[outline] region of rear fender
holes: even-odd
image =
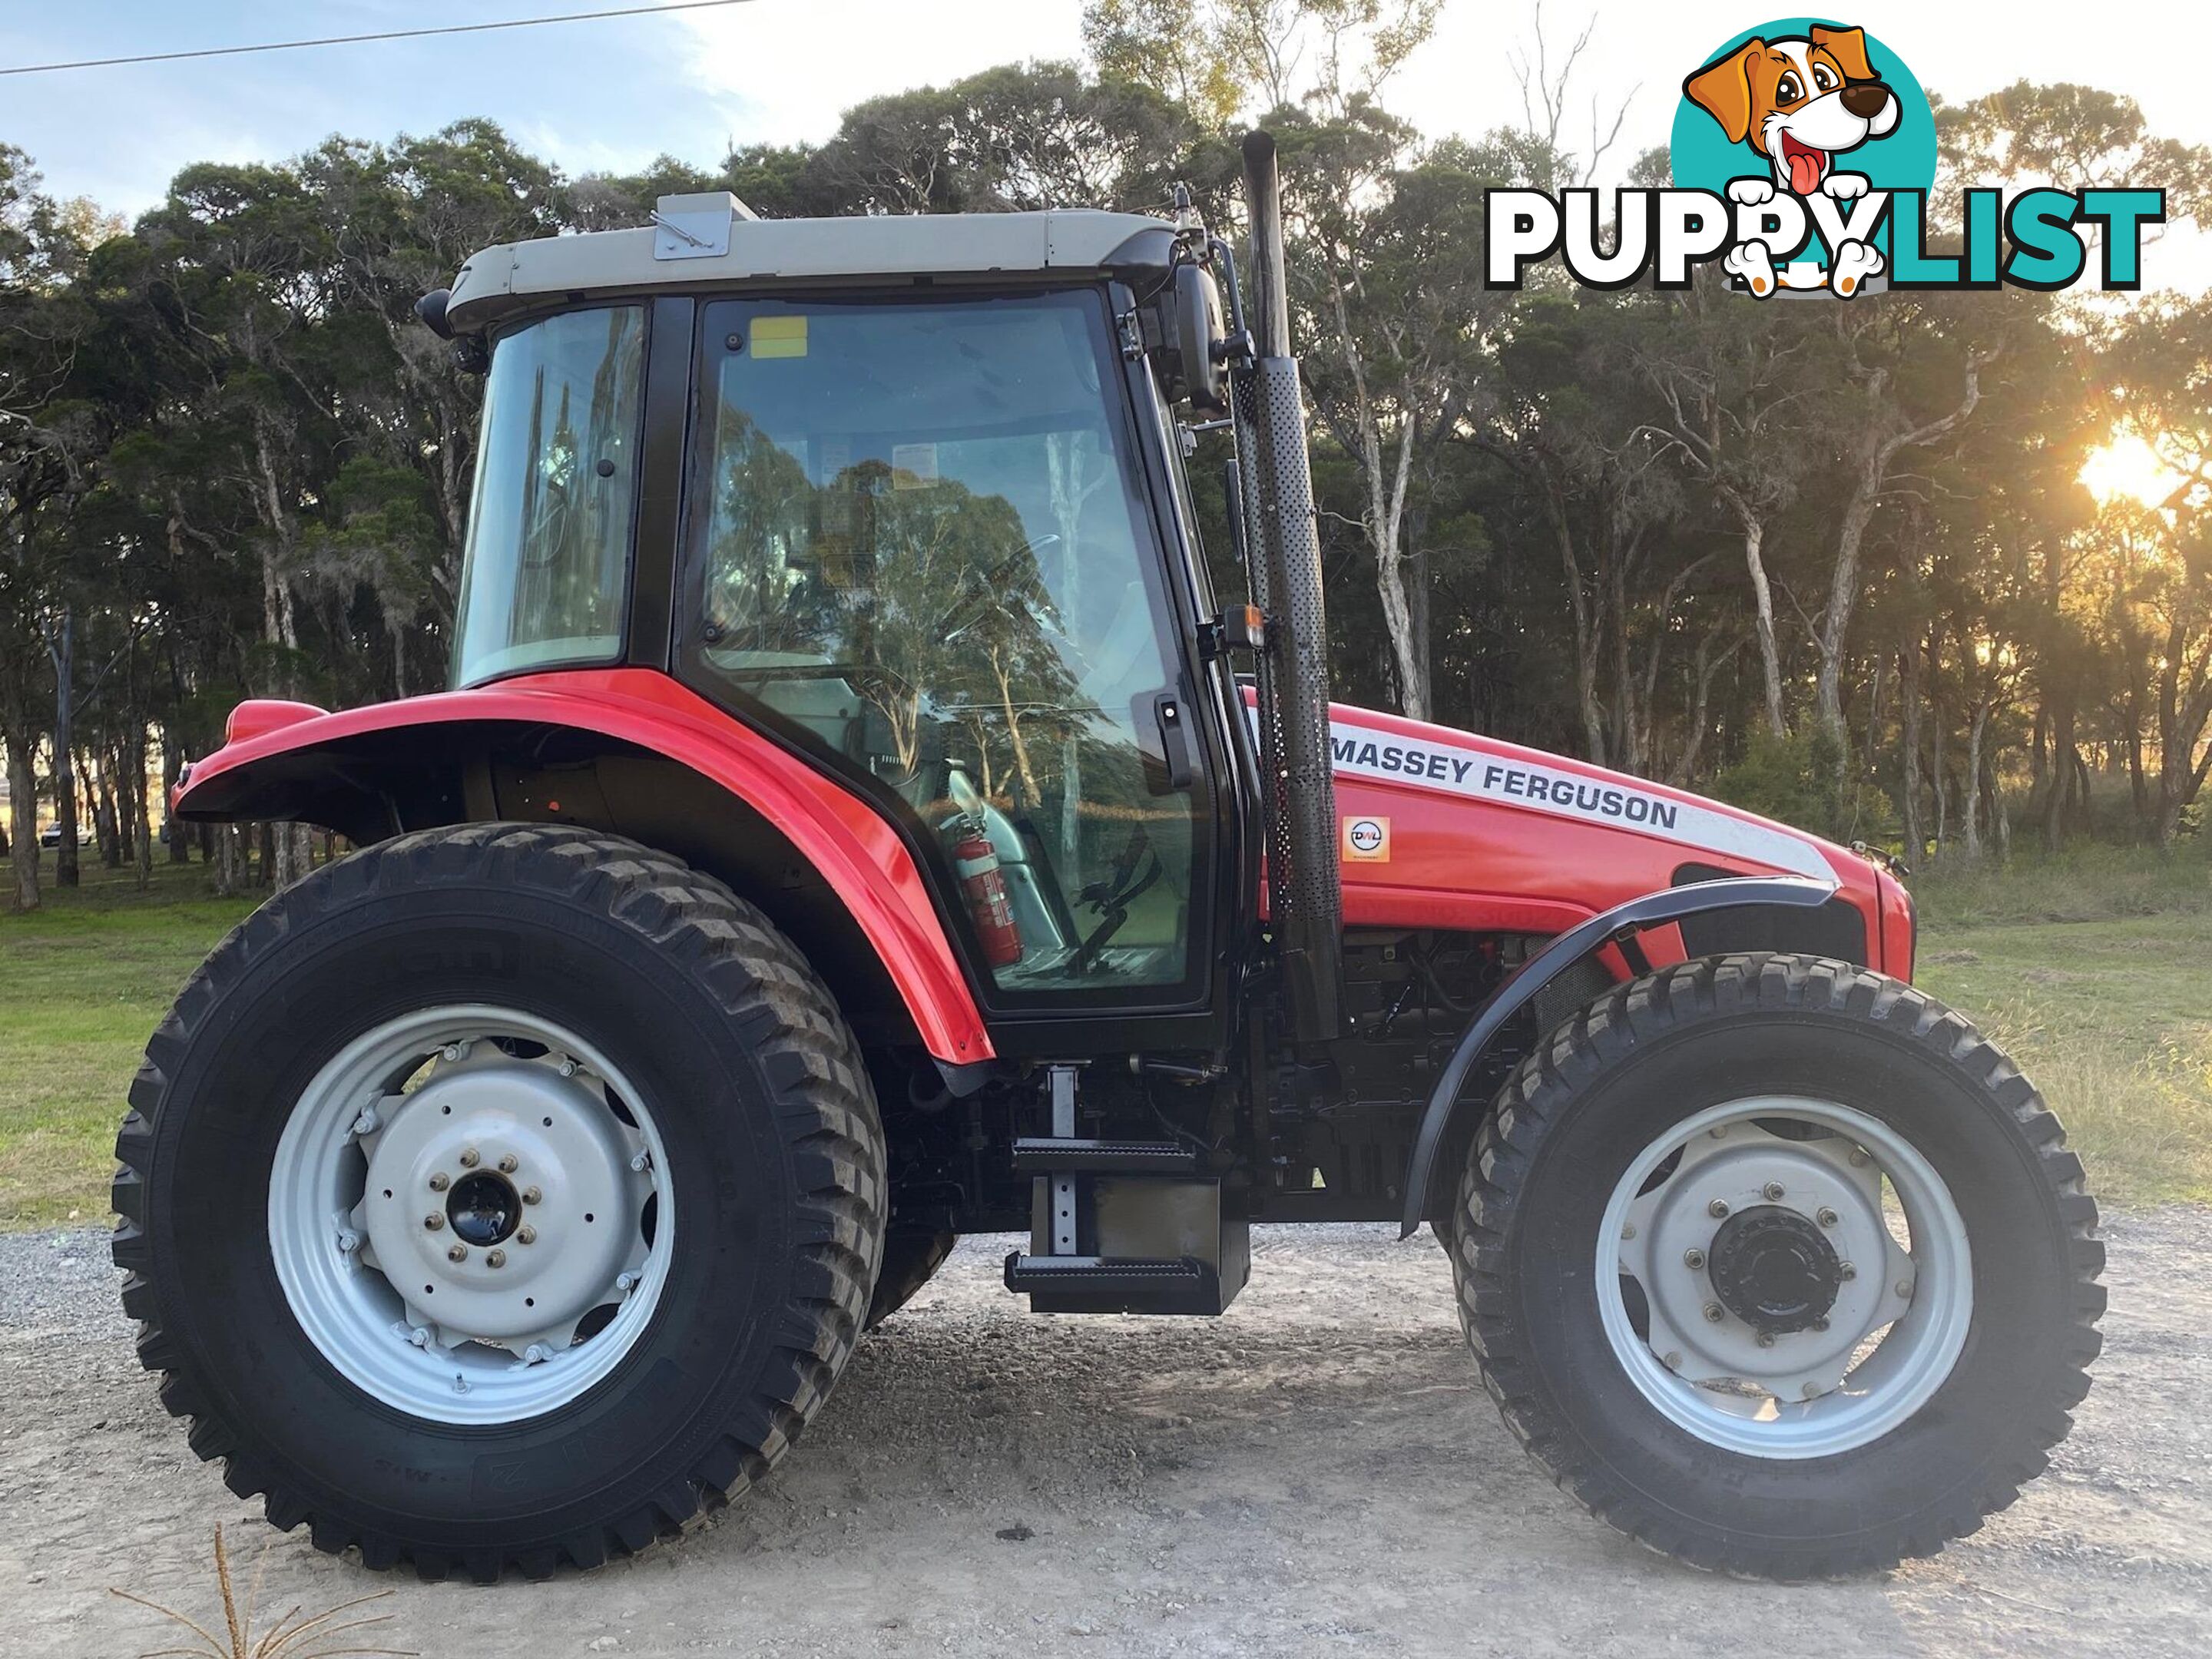
[[[223,748],[191,765],[172,802],[178,817],[198,821],[296,820],[330,828],[364,844],[418,828],[495,818],[579,823],[630,835],[729,878],[764,909],[812,918],[826,890],[827,931],[799,935],[818,964],[849,933],[854,971],[886,978],[921,1045],[942,1065],[961,1068],[991,1060],[994,1052],[975,1000],[912,854],[876,807],[660,673],[615,668],[526,676],[485,687],[326,714],[299,705],[245,704]]]
[[[1747,906],[1815,907],[1826,902],[1835,890],[1835,884],[1808,878],[1776,877],[1711,881],[1650,893],[1612,908],[1558,935],[1493,992],[1463,1035],[1431,1094],[1409,1162],[1401,1237],[1411,1237],[1430,1210],[1430,1192],[1438,1154],[1458,1114],[1485,1109],[1487,1103],[1460,1099],[1467,1079],[1504,1025],[1557,979],[1589,957],[1612,945],[1630,949],[1632,963],[1642,951],[1632,943],[1644,929],[1697,914]]]

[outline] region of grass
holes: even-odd
[[[106,871],[94,859],[83,869],[84,885],[73,891],[46,886],[45,908],[27,915],[0,911],[0,1228],[106,1218],[113,1136],[146,1040],[191,971],[226,930],[252,909],[252,900],[214,898],[209,868],[156,864],[155,890],[140,895],[132,870]],[[0,896],[14,894],[13,867],[0,860]],[[53,863],[47,858],[41,871],[50,884]]]
[[[1969,1014],[2020,1060],[2061,1115],[2100,1196],[2112,1202],[2212,1201],[2212,850],[2194,848],[2172,858],[2100,846],[2050,860],[2017,859],[2008,868],[1930,872],[1914,882],[1923,923],[1917,978],[1929,991]],[[155,890],[140,895],[131,873],[91,866],[76,891],[49,890],[47,908],[27,916],[0,912],[0,1228],[105,1218],[113,1132],[144,1041],[191,969],[252,902],[214,898],[205,867],[157,866]]]

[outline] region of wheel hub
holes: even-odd
[[[1842,1283],[1841,1259],[1814,1220],[1778,1205],[1764,1205],[1732,1213],[1716,1233],[1710,1255],[1710,1272],[1716,1296],[1723,1308],[1761,1332],[1778,1335],[1825,1326]]]
[[[445,1209],[456,1237],[465,1244],[487,1248],[504,1243],[520,1225],[521,1197],[514,1186],[504,1175],[479,1171],[453,1185]]]
[[[617,1297],[617,1279],[641,1249],[637,1223],[652,1184],[593,1080],[536,1060],[514,1059],[489,1043],[478,1054],[444,1065],[415,1092],[403,1097],[375,1133],[361,1207],[372,1262],[394,1284],[415,1322],[434,1328],[446,1343],[471,1340],[523,1352],[535,1341],[557,1352],[584,1315]]]
[[[1711,1443],[1761,1456],[1812,1457],[1866,1443],[1906,1419],[1940,1382],[1962,1347],[1971,1310],[1971,1261],[1954,1203],[1924,1157],[1897,1130],[1854,1107],[1802,1097],[1756,1097],[1695,1112],[1650,1144],[1623,1170],[1601,1229],[1596,1274],[1607,1337],[1638,1388],[1663,1414]],[[1893,1189],[1911,1230],[1911,1249],[1892,1232],[1885,1213],[1885,1185]],[[1632,1316],[1625,1285],[1640,1291]]]

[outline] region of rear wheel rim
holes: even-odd
[[[1596,1241],[1595,1286],[1605,1334],[1618,1359],[1644,1397],[1674,1424],[1714,1447],[1765,1459],[1802,1459],[1848,1453],[1889,1434],[1915,1416],[1949,1377],[1963,1350],[1972,1314],[1972,1264],[1965,1223],[1947,1185],[1926,1157],[1894,1127],[1854,1107],[1803,1097],[1753,1097],[1709,1107],[1672,1127],[1645,1147],[1616,1183]]]
[[[385,1023],[349,1042],[320,1069],[294,1104],[276,1149],[267,1210],[276,1276],[300,1328],[327,1362],[378,1402],[416,1418],[457,1425],[514,1423],[568,1406],[613,1372],[651,1322],[666,1283],[676,1221],[665,1145],[641,1094],[604,1054],[564,1025],[536,1015],[482,1004],[426,1008]]]

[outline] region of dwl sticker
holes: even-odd
[[[1386,862],[1389,860],[1389,818],[1372,816],[1346,817],[1342,821],[1342,857],[1349,861]]]

